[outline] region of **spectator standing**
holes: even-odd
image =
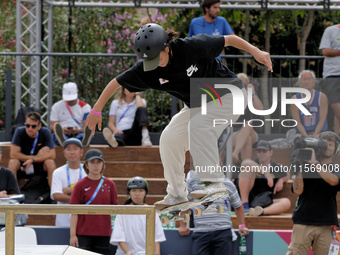
[[[26,117],[25,126],[17,128],[13,137],[10,150],[10,158],[8,167],[18,179],[38,179],[34,177],[40,178],[39,186],[43,186],[47,184],[46,175],[48,180],[48,186],[51,186],[53,172],[56,168],[55,162],[54,160],[56,156],[55,150],[50,131],[46,128],[41,126],[41,117],[39,113],[33,112],[27,112]]]
[[[84,171],[83,164],[79,163],[83,154],[83,150],[82,143],[77,138],[71,138],[66,140],[63,144],[64,151],[64,156],[67,161],[66,164],[56,169],[53,173],[52,180],[51,195],[51,199],[57,201],[57,204],[68,204],[74,187],[78,181],[87,176],[86,172]],[[56,214],[56,220],[55,225],[59,227],[70,227],[70,214]]]
[[[328,125],[326,120],[328,111],[328,100],[325,94],[319,91],[314,89],[316,80],[314,72],[307,70],[305,70],[300,73],[299,78],[299,83],[300,87],[308,90],[311,94],[311,99],[307,103],[303,103],[303,106],[308,109],[311,115],[305,115],[295,104],[291,104],[291,111],[293,119],[297,121],[297,126],[295,127],[297,134],[305,136],[313,136],[317,138],[319,137],[320,132],[327,131]],[[306,96],[300,92],[292,97],[294,99],[300,99]]]
[[[254,216],[277,214],[283,213],[289,209],[291,205],[290,200],[286,198],[273,199],[273,195],[279,192],[283,189],[284,183],[289,180],[289,173],[280,172],[280,164],[271,161],[271,157],[273,153],[270,143],[261,139],[258,143],[256,148],[257,158],[252,160],[243,160],[240,168],[245,170],[240,172],[239,178],[235,180],[236,185],[238,188],[243,205],[245,209],[245,213]],[[255,201],[266,194],[264,203],[261,201],[258,205]]]
[[[199,34],[220,35],[233,35],[234,33],[232,29],[229,24],[224,17],[218,16],[220,11],[220,0],[203,0],[201,6],[205,15],[200,17],[192,19],[190,26],[188,36],[191,37]],[[217,59],[221,60],[221,55],[219,55]]]
[[[320,134],[320,139],[325,139],[328,143],[327,148],[320,151],[320,158],[316,158],[314,149],[312,149],[312,155],[310,160],[304,162],[293,183],[293,192],[299,196],[297,205],[292,217],[294,223],[291,241],[287,255],[294,255],[296,254],[307,255],[312,245],[313,254],[318,255],[328,254],[329,249],[332,239],[333,232],[339,224],[338,217],[336,196],[338,191],[340,190],[339,177],[338,173],[334,172],[335,166],[337,166],[332,163],[339,151],[340,138],[333,132],[327,131]],[[314,172],[308,171],[314,169]]]
[[[320,44],[319,49],[322,50],[322,53],[325,57],[323,67],[323,79],[324,77],[323,85],[323,89],[329,101],[329,103],[334,112],[334,132],[339,136],[340,122],[340,65],[340,23],[326,28],[323,34]]]
[[[84,147],[88,146],[90,142],[92,137],[91,132],[85,124],[85,120],[91,109],[90,105],[83,101],[78,98],[78,89],[76,84],[72,82],[63,84],[63,88],[62,97],[63,99],[55,103],[52,107],[50,118],[50,128],[52,133],[53,139],[56,145],[62,145],[65,140],[73,137],[78,139],[82,142]]]
[[[210,213],[204,213],[200,216],[194,215],[194,232],[192,236],[193,241],[192,246],[192,255],[212,255],[217,254],[232,255],[232,241],[237,238],[233,231],[230,213],[231,206],[235,208],[235,212],[238,222],[240,223],[238,231],[240,235],[248,235],[249,231],[245,224],[244,210],[239,196],[236,187],[229,179],[225,179],[223,183],[226,187],[226,189],[229,193],[229,197],[225,200],[213,202],[212,206],[222,206],[224,210],[222,214],[216,214],[216,212]],[[199,188],[200,179],[195,171],[191,170],[188,174],[187,181],[189,196],[189,200],[192,200],[190,193],[194,190]],[[184,222],[180,221],[179,233],[182,237],[190,234],[190,230]],[[203,209],[203,205],[198,207]]]
[[[85,156],[84,169],[87,175],[88,176],[78,181],[73,190],[70,201],[70,204],[117,205],[117,192],[115,184],[113,181],[103,176],[105,165],[103,154],[100,150],[92,149],[86,152]],[[111,227],[111,215],[80,215],[72,214],[70,224],[70,245],[72,246],[106,255],[109,254],[109,243],[112,230]]]
[[[152,146],[149,135],[148,126],[148,116],[146,108],[146,101],[142,97],[140,92],[131,93],[126,88],[121,88],[119,99],[113,100],[110,107],[108,128],[103,128],[103,133],[104,137],[111,147],[123,146],[128,145],[132,146],[137,145],[148,146]]]
[[[145,254],[146,224],[146,219],[144,215],[117,215],[115,221],[115,225],[112,234],[111,238],[110,243],[114,245],[118,245],[116,255],[140,255]],[[145,205],[145,199],[148,192],[148,184],[146,180],[141,177],[137,176],[130,179],[127,184],[127,190],[129,197],[126,201],[124,205]],[[166,240],[159,217],[156,213],[155,218],[155,255],[160,255],[160,243]]]

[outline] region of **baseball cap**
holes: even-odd
[[[72,82],[68,82],[63,85],[63,91],[62,96],[64,101],[70,101],[74,100],[78,98],[78,91],[77,86],[76,84]]]
[[[84,156],[85,161],[90,161],[94,159],[99,159],[103,161],[104,161],[103,153],[100,150],[96,149],[91,149],[86,152],[85,157]]]
[[[269,142],[264,140],[260,140],[257,144],[256,149],[260,149],[271,150],[272,148]]]
[[[151,59],[143,59],[143,67],[144,71],[151,71],[157,68],[159,64],[160,56],[160,54],[158,54],[155,58]]]
[[[66,140],[63,142],[63,148],[65,149],[66,146],[70,144],[75,144],[79,146],[81,148],[83,148],[82,143],[79,139],[75,138],[70,138]]]

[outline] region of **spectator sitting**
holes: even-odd
[[[91,132],[85,124],[85,120],[91,109],[90,105],[83,101],[78,98],[78,89],[76,84],[72,82],[63,84],[63,91],[62,95],[63,99],[55,103],[52,107],[50,118],[50,127],[52,134],[54,143],[57,145],[62,145],[65,140],[72,137],[79,139],[82,143],[84,147],[88,146],[91,140],[92,134]]]
[[[55,200],[59,204],[68,204],[74,187],[79,180],[87,176],[87,175],[83,168],[83,164],[80,163],[80,160],[83,154],[83,150],[82,143],[77,138],[71,138],[66,140],[63,144],[64,152],[64,156],[67,160],[66,164],[56,169],[53,173],[52,180],[51,195],[51,199]],[[70,227],[70,214],[56,214],[56,220],[55,225],[61,227]]]
[[[126,88],[121,88],[119,99],[112,101],[110,108],[109,117],[109,121],[108,128],[104,128],[103,133],[104,136],[109,145],[114,148],[118,146],[123,146],[128,145],[132,146],[137,145],[148,146],[152,146],[149,135],[148,126],[148,117],[146,107],[146,101],[142,98],[141,94],[137,92],[133,93],[129,92]]]
[[[92,149],[86,152],[85,156],[84,169],[88,176],[78,181],[73,190],[70,201],[70,204],[117,205],[117,192],[115,184],[113,181],[103,176],[105,165],[103,154],[100,150]],[[112,230],[111,227],[111,215],[82,215],[72,214],[70,222],[70,245],[83,249],[107,255],[109,254],[109,243]]]
[[[283,213],[289,209],[291,205],[290,200],[286,198],[272,199],[273,194],[281,191],[285,182],[289,180],[289,173],[285,173],[281,171],[274,171],[281,165],[270,160],[273,153],[270,143],[261,139],[258,143],[256,148],[257,158],[252,160],[246,160],[242,161],[240,174],[238,179],[234,180],[238,188],[242,202],[245,208],[245,212],[252,216],[266,215]],[[257,204],[256,202],[261,196],[266,198],[270,202],[266,202]]]
[[[26,203],[30,203],[43,202],[46,197],[42,198],[42,194],[49,196],[49,188],[51,185],[53,171],[57,168],[54,160],[56,156],[54,145],[49,129],[41,126],[41,117],[39,113],[33,112],[26,113],[26,119],[25,126],[17,128],[14,134],[10,150],[10,159],[7,167],[12,171],[19,181],[26,179],[30,180],[24,185],[19,185],[26,198],[25,199]],[[38,194],[33,195],[30,191],[34,187],[38,188]],[[30,195],[34,196],[35,198],[30,199]]]
[[[20,194],[19,188],[15,177],[12,171],[8,169],[1,166],[0,167],[0,198],[7,198],[11,195],[15,195]],[[2,158],[2,150],[0,146],[0,162]]]
[[[115,221],[115,225],[112,234],[111,238],[110,243],[114,245],[119,245],[117,250],[116,255],[123,255],[125,254],[130,255],[145,254],[145,239],[146,219],[144,215],[117,215]],[[124,205],[145,205],[145,199],[148,192],[148,184],[146,180],[141,177],[137,176],[130,179],[127,184],[127,190],[129,197],[126,201]],[[155,255],[160,255],[160,243],[166,240],[159,217],[156,212],[155,219]]]
[[[314,89],[316,80],[314,72],[309,70],[305,70],[300,73],[298,78],[300,87],[308,90],[311,94],[311,99],[306,103],[301,104],[312,114],[310,115],[305,115],[295,104],[291,104],[291,111],[293,119],[297,121],[297,125],[295,128],[296,131],[295,134],[298,135],[319,137],[320,132],[327,131],[328,126],[327,124],[328,102],[327,98],[325,94],[319,91]],[[291,98],[296,99],[300,99],[305,97],[305,95],[301,93],[298,93]]]
[[[232,155],[233,163],[239,163],[239,156],[241,156],[241,160],[251,159],[252,154],[253,146],[258,140],[258,135],[255,131],[253,127],[249,126],[246,121],[245,126],[233,125],[233,151]],[[247,92],[250,88],[252,92],[252,100],[254,108],[258,110],[263,110],[263,105],[261,101],[257,95],[254,87],[249,81],[249,79],[247,75],[243,73],[236,74],[242,81],[244,85]],[[247,107],[244,115],[237,120],[237,122],[241,122],[243,120],[247,120],[251,119],[251,113]]]
[[[211,254],[215,254],[232,255],[232,241],[237,238],[232,229],[232,224],[230,214],[230,207],[235,208],[235,212],[239,223],[239,234],[248,236],[249,231],[245,224],[244,211],[239,195],[235,186],[229,179],[225,179],[223,183],[226,187],[226,189],[229,193],[227,200],[216,201],[211,205],[216,206],[222,206],[224,210],[222,214],[217,214],[213,212],[207,212],[200,216],[194,215],[194,226],[195,224],[194,232],[192,237],[193,241],[192,246],[192,255]],[[200,179],[195,171],[191,170],[187,176],[187,184],[189,195],[189,197],[191,192],[199,187]],[[183,221],[180,221],[179,233],[182,237],[190,234],[190,230]],[[203,205],[198,207],[203,209]]]

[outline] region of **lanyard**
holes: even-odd
[[[39,130],[36,135],[35,140],[34,140],[32,148],[30,152],[30,155],[33,155],[37,144],[39,135]]]
[[[118,124],[124,116],[125,116],[126,112],[130,109],[132,105],[131,106],[130,104],[121,116],[118,121]]]
[[[68,161],[66,164],[67,175],[68,187],[71,187],[70,175]],[[81,180],[82,178],[82,168],[80,164],[79,167],[79,179],[77,180]]]
[[[81,127],[82,126],[80,122],[79,124],[79,120],[78,122],[77,119],[74,117],[72,112],[67,102],[65,101],[66,106],[71,116],[76,123]]]
[[[98,185],[95,191],[89,201],[88,201],[84,204],[87,205],[89,204],[94,200],[98,193],[104,181],[104,176],[102,176],[101,180]]]

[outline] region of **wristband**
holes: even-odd
[[[239,228],[246,228],[246,225],[245,224],[241,224],[240,223]]]
[[[131,255],[133,253],[129,250],[126,254],[127,255]]]
[[[98,112],[93,110],[92,108],[90,112],[95,115],[102,115],[102,112]]]
[[[31,158],[32,160],[33,165],[35,163],[35,159],[34,158]]]

